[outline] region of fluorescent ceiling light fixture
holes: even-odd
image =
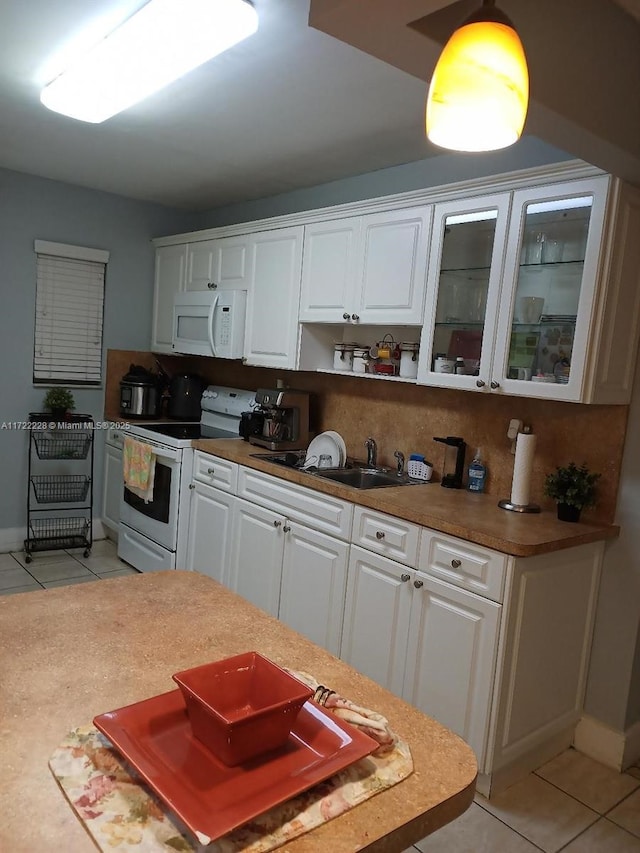
[[[429,140],[442,148],[471,152],[495,150],[506,147],[516,142],[522,133],[528,106],[529,82],[527,64],[522,44],[512,22],[502,11],[496,8],[494,0],[483,0],[483,6],[463,22],[450,38],[440,56],[432,77],[427,98],[426,129]]]
[[[163,88],[175,80],[254,33],[258,27],[258,18],[254,6],[247,0],[152,0],[84,55],[77,58],[69,67],[42,90],[40,100],[49,109],[86,122],[100,123]]]

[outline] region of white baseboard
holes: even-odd
[[[22,551],[24,547],[24,542],[27,532],[25,527],[21,528],[8,528],[0,529],[0,553],[7,553],[13,551]],[[92,527],[93,541],[106,538],[105,527],[100,519],[93,519]]]
[[[640,757],[640,721],[624,731],[614,729],[594,718],[586,715],[581,718],[576,728],[573,745],[577,750],[598,761],[621,772],[636,763]]]

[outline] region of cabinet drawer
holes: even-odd
[[[360,506],[355,506],[352,542],[372,551],[383,555],[415,568],[417,561],[420,529],[418,525]]]
[[[252,502],[281,513],[290,519],[345,540],[350,539],[353,516],[353,504],[285,481],[248,468],[240,467],[238,482],[238,495]]]
[[[200,451],[194,452],[193,480],[215,487],[221,490],[235,494],[237,490],[238,476],[238,464]]]
[[[508,556],[462,540],[423,528],[421,535],[418,568],[423,572],[497,602],[503,602],[504,588]]]

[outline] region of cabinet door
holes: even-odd
[[[354,295],[361,225],[361,216],[313,224],[305,227],[300,310],[300,322],[351,323],[351,314],[358,310]]]
[[[284,623],[337,656],[340,650],[349,548],[348,544],[288,520],[283,528],[286,533],[280,599],[279,617]]]
[[[413,572],[400,564],[352,545],[350,554],[344,622],[340,656],[346,662],[397,695],[402,695],[411,605]]]
[[[110,528],[114,533],[118,531],[120,511],[120,503],[124,486],[122,456],[122,450],[105,444],[105,461],[103,495],[103,507],[102,518],[103,524]]]
[[[185,288],[186,245],[171,245],[159,247],[156,251],[152,334],[151,349],[155,352],[172,352],[173,309],[174,296]]]
[[[301,226],[254,234],[251,238],[252,283],[250,288],[247,309],[247,325],[245,349],[245,360],[249,365],[295,369],[297,360],[298,324],[303,228]]]
[[[210,289],[214,282],[214,266],[218,240],[209,240],[187,244],[187,257],[185,290],[190,291],[200,291]]]
[[[505,268],[505,289],[502,296],[492,382],[511,394],[574,401],[583,399],[585,367],[594,310],[594,297],[600,259],[608,182],[608,177],[604,177],[569,182],[514,193]]]
[[[230,567],[230,584],[231,588],[252,603],[276,617],[278,617],[284,543],[283,525],[286,519],[282,516],[238,498],[235,502],[233,516],[233,528]]]
[[[223,584],[228,585],[229,564],[231,540],[232,516],[235,496],[199,483],[194,483],[191,495],[189,522],[189,531],[186,568],[206,575]]]
[[[404,693],[404,698],[461,736],[474,749],[481,770],[485,757],[496,661],[498,634],[501,606],[418,572],[415,576],[413,591]]]
[[[476,199],[438,204],[435,209],[432,248],[429,265],[424,325],[421,339],[417,381],[423,384],[472,390],[489,390],[509,211],[509,195],[505,193]],[[457,357],[464,359],[464,373],[454,373],[454,364]]]
[[[423,322],[423,313],[429,237],[432,211],[430,206],[363,216],[362,235],[361,264],[356,285],[357,312],[360,322],[382,324],[394,323],[421,326]]]

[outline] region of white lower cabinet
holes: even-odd
[[[197,482],[191,484],[192,492],[191,498],[186,569],[204,574],[223,584],[228,584],[233,509],[236,498],[227,492]]]
[[[412,580],[412,596],[403,697],[424,712],[446,725],[463,738],[474,749],[480,767],[484,766],[492,697],[501,610],[500,605],[418,572]]]
[[[103,500],[102,521],[104,526],[113,534],[117,535],[118,531],[120,511],[120,501],[122,496],[124,485],[122,455],[122,447],[114,444],[105,443],[105,460],[103,490]]]
[[[339,655],[342,630],[350,534],[353,506],[347,502],[241,466],[238,478],[238,496],[234,511],[230,579],[230,586],[238,593],[334,654]]]
[[[352,666],[397,695],[402,695],[411,606],[413,571],[395,561],[352,545],[350,554],[344,624],[340,657]]]

